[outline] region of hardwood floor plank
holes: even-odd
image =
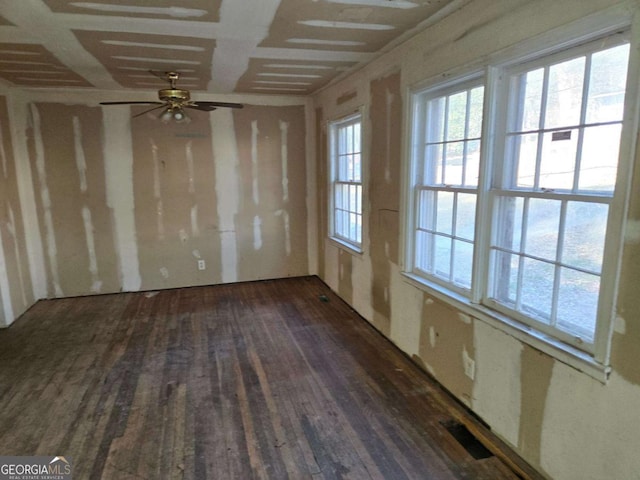
[[[9,329],[0,332],[0,452],[6,455],[65,455],[73,458],[75,479],[277,479],[518,479],[517,475],[496,456],[477,460],[446,430],[445,425],[465,418],[464,409],[448,400],[442,389],[315,277],[44,301],[35,305]],[[483,428],[471,422],[471,429]],[[534,472],[526,478],[540,478]]]

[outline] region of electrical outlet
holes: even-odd
[[[465,348],[463,351],[463,361],[464,371],[466,376],[473,380],[475,379],[475,363],[474,359],[469,356]]]
[[[465,374],[472,380],[474,380],[475,376],[475,362],[473,359],[469,358],[465,363]]]
[[[199,259],[198,262],[198,270],[205,270],[206,268],[205,260],[203,259]]]

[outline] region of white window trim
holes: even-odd
[[[425,151],[424,136],[419,132],[425,132],[426,123],[425,98],[430,98],[432,93],[439,95],[447,95],[459,89],[463,90],[473,86],[484,85],[483,78],[484,72],[480,71],[475,72],[456,78],[455,81],[438,82],[432,85],[428,84],[422,84],[418,87],[414,87],[409,97],[411,102],[411,119],[409,124],[412,128],[410,137],[411,147],[411,157],[424,159]],[[415,264],[415,243],[417,199],[415,194],[416,190],[420,185],[418,181],[420,167],[419,162],[409,162],[411,170],[407,179],[408,194],[407,203],[406,237],[407,251],[413,253],[405,259],[405,271],[414,272],[417,268]],[[428,281],[449,289],[465,297],[465,290],[444,280],[425,272]],[[437,187],[437,191],[460,191],[470,187],[444,187]],[[480,192],[480,184],[471,192],[478,197]],[[415,274],[415,278],[422,278]],[[428,185],[425,189],[431,189]]]
[[[610,285],[602,291],[593,354],[585,352],[479,303],[484,293],[486,282],[474,282],[469,298],[439,284],[413,274],[413,227],[415,207],[413,200],[414,174],[411,158],[416,152],[412,142],[415,137],[416,99],[426,88],[437,88],[437,81],[421,82],[406,89],[405,101],[406,105],[404,150],[403,201],[402,229],[404,237],[402,244],[403,277],[407,283],[455,307],[474,318],[492,326],[604,383],[608,380],[611,369],[610,364],[611,339],[613,332],[624,241],[624,232],[631,188],[631,171],[634,164],[640,105],[640,57],[638,50],[640,35],[640,14],[636,13],[631,20],[628,10],[616,6],[528,40],[487,57],[492,66],[485,67],[485,92],[484,123],[482,135],[481,159],[503,154],[501,143],[494,141],[497,133],[496,125],[501,123],[496,114],[507,111],[504,105],[492,104],[487,100],[506,97],[496,95],[505,70],[538,58],[543,58],[624,29],[630,33],[630,53],[622,131],[620,144],[619,163],[615,193],[611,201],[601,283]],[[491,170],[490,162],[482,161],[478,193],[484,199],[477,204],[477,225],[492,221],[490,192],[491,182],[486,180]],[[476,248],[487,250],[490,240],[490,229],[476,229]],[[489,263],[476,254],[474,260],[474,273],[486,279]],[[454,73],[462,81],[478,74],[477,70],[466,75],[460,75],[462,69],[458,68],[438,78],[455,78]]]
[[[367,211],[366,206],[366,187],[368,166],[365,137],[364,112],[364,107],[360,107],[350,113],[332,118],[327,121],[327,158],[323,160],[328,162],[328,173],[327,177],[328,185],[328,202],[327,230],[329,240],[336,246],[353,254],[362,255],[364,252],[365,227]],[[349,122],[358,118],[360,119],[360,134],[361,144],[360,148],[361,160],[361,185],[362,189],[361,206],[362,211],[361,240],[359,244],[351,242],[335,235],[334,215],[335,199],[334,187],[335,169],[335,161],[334,156],[335,148],[333,130],[335,125]]]

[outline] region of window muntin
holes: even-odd
[[[361,115],[354,116],[334,122],[330,125],[331,137],[332,189],[331,230],[330,235],[335,238],[359,249],[362,242],[362,163],[361,140]]]
[[[615,185],[621,132],[629,45],[624,44],[579,54],[548,65],[515,71],[510,78],[505,153],[502,167],[503,175],[494,189],[494,230],[490,247],[490,274],[488,296],[490,304],[570,343],[591,350],[595,340],[596,326],[608,212]]]
[[[452,288],[465,292],[471,288],[475,227],[475,219],[479,166],[484,88],[476,82],[428,92],[421,95],[420,123],[423,129],[418,140],[421,144],[421,157],[417,166],[417,180],[415,186],[414,252],[413,269],[415,273],[445,284]]]

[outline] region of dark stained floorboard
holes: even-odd
[[[4,455],[64,455],[73,459],[75,479],[425,479],[519,479],[497,456],[476,461],[442,425],[460,417],[460,407],[447,402],[445,393],[315,277],[251,283],[44,301],[37,303],[13,327],[0,332],[0,453]]]

